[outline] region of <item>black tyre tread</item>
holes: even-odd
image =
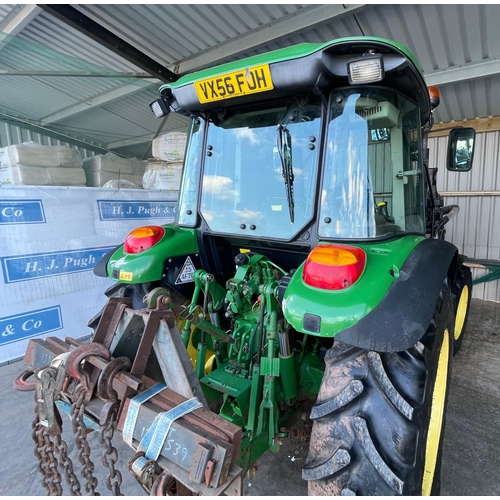
[[[313,420],[317,419],[334,412],[343,407],[360,395],[364,387],[360,380],[353,380],[340,394],[329,400],[319,405],[314,405],[311,411],[310,418]]]
[[[352,421],[356,436],[368,459],[379,474],[386,483],[399,494],[403,494],[403,482],[395,475],[382,458],[378,452],[374,444],[369,432],[366,421],[360,417],[354,417]]]
[[[420,372],[425,369],[417,358],[422,357],[415,348],[409,355],[389,353],[383,354],[375,353],[337,343],[330,349],[325,357],[326,367],[324,382],[318,398],[318,402],[312,409],[311,416],[315,421],[311,442],[316,442],[319,453],[309,454],[304,470],[309,471],[303,476],[319,478],[309,483],[311,492],[315,495],[315,485],[322,493],[344,495],[373,493],[364,490],[362,484],[365,477],[376,475],[379,486],[377,493],[385,495],[402,494],[404,486],[404,476],[411,468],[414,458],[403,453],[403,434],[414,437],[417,430],[412,422],[413,406],[408,402],[388,376],[384,364],[391,363],[406,366],[410,363],[417,366]],[[331,474],[325,465],[331,457],[324,456],[330,440],[334,448],[351,450],[349,472],[341,469]],[[373,439],[371,435],[384,436],[385,446]],[[376,415],[372,404],[374,397],[378,402]],[[415,366],[410,370],[399,370],[400,373],[414,373]],[[386,418],[380,418],[381,407]],[[328,379],[336,381],[329,385]],[[419,394],[415,399],[422,399]]]
[[[379,353],[371,351],[367,355],[369,364],[380,386],[386,395],[391,401],[394,406],[410,421],[412,418],[414,409],[402,396],[396,389],[390,380],[384,369],[381,358]]]
[[[453,297],[447,279],[437,300],[436,311],[424,337],[414,347],[402,352],[376,353],[336,342],[325,356],[325,372],[317,400],[312,412],[314,416],[309,452],[304,468],[308,470],[307,476],[320,478],[309,481],[309,495],[421,495],[425,463],[427,437],[436,373],[445,329],[452,335],[454,318]],[[325,465],[338,450],[348,450],[350,462],[332,473]],[[441,448],[445,425],[443,421],[431,495],[439,494]],[[448,385],[452,368],[448,363]],[[450,355],[454,345],[450,342]]]
[[[350,456],[348,451],[341,448],[336,451],[329,460],[317,467],[309,469],[304,468],[302,472],[302,478],[306,480],[316,480],[333,475],[335,473],[350,463]]]

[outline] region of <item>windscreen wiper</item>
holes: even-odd
[[[290,133],[286,126],[279,124],[278,127],[277,145],[282,167],[282,177],[283,175],[285,185],[287,202],[290,216],[290,221],[294,224],[294,206],[293,185],[294,177],[292,163],[292,141]]]

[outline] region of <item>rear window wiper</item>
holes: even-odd
[[[294,177],[292,163],[292,142],[291,135],[286,126],[279,124],[277,129],[278,133],[277,138],[277,146],[282,166],[282,177],[283,175],[285,185],[287,202],[290,216],[290,221],[294,224],[294,202],[293,187]]]

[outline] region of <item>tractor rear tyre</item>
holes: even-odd
[[[461,347],[466,328],[469,313],[472,290],[472,275],[469,267],[462,265],[458,276],[452,290],[454,304],[455,318],[453,348],[453,355],[457,354]]]
[[[422,495],[439,494],[441,453],[447,393],[453,349],[453,320],[451,296],[450,292],[445,323],[438,328],[434,319],[423,341],[405,351],[395,353],[379,353],[337,343],[327,352],[325,373],[317,401],[310,416],[314,421],[308,456],[303,471],[303,478],[309,481],[308,487],[309,495]]]

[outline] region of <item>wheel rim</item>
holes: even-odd
[[[465,322],[466,315],[469,298],[469,288],[466,284],[462,290],[457,308],[455,323],[454,334],[455,341],[459,338],[462,332]]]
[[[436,377],[433,390],[431,412],[428,430],[426,448],[425,464],[422,485],[422,495],[427,496],[431,495],[437,461],[444,414],[444,407],[447,384],[448,367],[450,351],[449,346],[449,334],[448,329],[445,329],[441,349],[439,356]]]

